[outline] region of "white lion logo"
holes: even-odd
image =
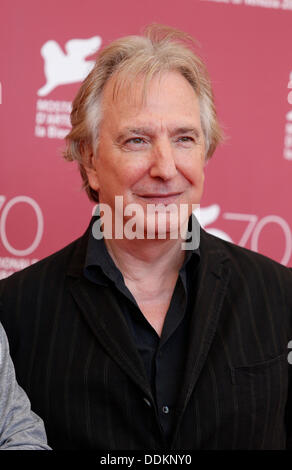
[[[50,93],[55,88],[60,85],[68,84],[82,81],[90,71],[94,65],[94,61],[85,61],[86,57],[96,52],[100,48],[102,41],[99,35],[88,39],[73,39],[68,41],[65,45],[66,55],[62,50],[58,43],[56,41],[52,40],[47,41],[41,48],[41,55],[43,56],[45,64],[44,69],[46,80],[46,84],[37,91],[39,96],[44,96]]]

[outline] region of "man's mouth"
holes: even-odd
[[[165,194],[157,193],[137,194],[135,195],[142,199],[146,201],[150,204],[169,204],[177,202],[178,198],[181,196],[182,192],[174,192],[170,193],[163,193]]]

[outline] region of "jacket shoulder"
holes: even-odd
[[[228,258],[234,268],[238,268],[244,274],[250,277],[256,276],[258,274],[267,278],[272,277],[281,277],[286,278],[288,282],[292,283],[292,268],[285,266],[269,257],[233,243],[219,238],[202,230],[201,235],[201,245],[204,251],[211,251],[220,253],[223,257]]]
[[[7,295],[14,295],[20,286],[24,286],[26,289],[33,286],[38,287],[42,281],[46,283],[60,282],[60,279],[64,277],[74,255],[78,250],[84,237],[84,235],[63,248],[30,266],[23,269],[0,281],[0,299]]]

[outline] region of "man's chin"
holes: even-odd
[[[184,231],[187,226],[187,219],[182,224],[180,220],[172,220],[169,214],[164,217],[163,216],[159,217],[157,213],[154,221],[152,217],[147,216],[142,220],[136,220],[136,223],[134,225],[130,220],[124,224],[124,237],[127,239],[160,240],[177,239],[181,239],[181,235]]]

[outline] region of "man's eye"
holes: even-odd
[[[187,142],[195,140],[191,137],[187,136],[183,136],[178,139],[178,140],[182,142]]]
[[[135,137],[137,138],[132,138],[127,140],[126,143],[126,144],[130,143],[139,144],[144,143],[144,140],[141,138]]]

